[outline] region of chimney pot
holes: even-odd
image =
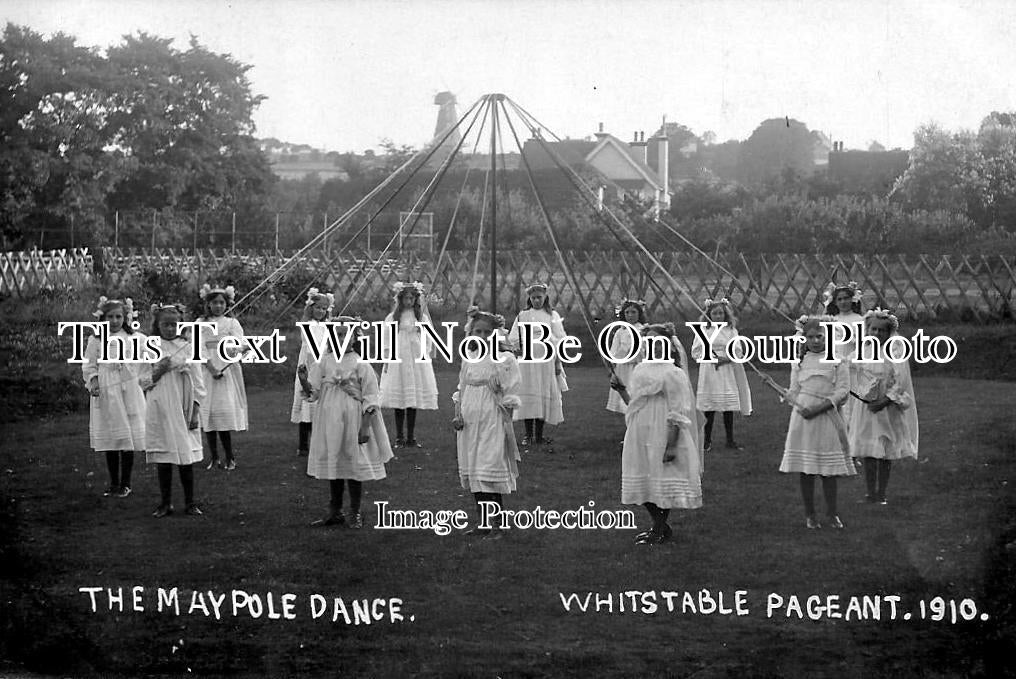
[[[598,130],[601,134],[604,130],[604,123],[600,121]]]

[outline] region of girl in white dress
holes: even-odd
[[[384,479],[386,475],[384,464],[393,457],[384,422],[378,411],[379,388],[376,375],[372,367],[358,356],[360,329],[355,328],[347,348],[340,359],[328,347],[320,362],[310,362],[297,368],[303,391],[308,399],[316,403],[313,419],[307,473],[311,477],[328,480],[330,489],[330,506],[325,517],[310,524],[317,527],[347,524],[356,530],[363,527],[361,508],[363,482]],[[342,512],[344,485],[349,487],[350,511],[348,521]],[[340,316],[333,320],[337,323],[361,323],[359,318]],[[340,343],[350,329],[341,325],[334,328]]]
[[[202,460],[203,453],[199,427],[201,404],[206,396],[201,364],[189,361],[193,352],[193,344],[177,334],[177,324],[184,319],[180,305],[156,305],[152,307],[153,323],[153,334],[159,334],[162,357],[156,364],[145,364],[142,370],[140,382],[147,395],[146,432],[146,461],[157,465],[161,501],[153,516],[162,518],[172,513],[172,468],[177,466],[185,497],[186,515],[199,515],[203,513],[195,503],[193,465]]]
[[[522,382],[519,391],[521,406],[514,412],[514,420],[524,420],[525,434],[521,442],[523,449],[533,444],[549,454],[554,452],[550,446],[552,440],[544,436],[544,424],[558,425],[563,421],[562,392],[567,390],[563,368],[555,349],[555,357],[551,360],[539,362],[518,362]],[[527,307],[518,314],[509,333],[509,342],[517,356],[522,349],[523,342],[522,323],[542,323],[550,328],[550,336],[545,340],[555,347],[566,337],[562,319],[552,308],[547,292],[547,285],[535,284],[527,288]],[[537,340],[542,336],[539,327],[531,327],[532,357],[538,361],[547,357],[547,349]]]
[[[694,509],[702,506],[701,472],[702,458],[694,394],[685,370],[679,366],[674,326],[669,324],[646,326],[646,338],[661,336],[669,339],[673,347],[673,361],[650,361],[645,358],[633,369],[627,386],[613,377],[611,384],[627,404],[626,421],[627,427],[622,456],[621,502],[625,504],[641,504],[646,508],[652,521],[652,528],[636,536],[636,544],[658,544],[670,538],[673,532],[667,521],[671,508]]]
[[[205,328],[200,328],[200,336],[204,346],[204,380],[208,395],[202,403],[201,422],[209,445],[210,459],[206,469],[222,468],[233,471],[236,467],[231,438],[231,432],[246,431],[248,426],[248,406],[242,369],[239,360],[224,361],[218,356],[217,347],[224,336],[232,336],[243,340],[244,334],[239,322],[228,314],[235,300],[234,286],[212,287],[205,283],[200,292],[206,314],[197,320],[204,322],[212,322],[216,324],[215,332]],[[244,350],[242,343],[239,347],[226,347],[227,357],[235,360]],[[222,443],[225,456],[225,463],[220,463],[216,441],[216,433]]]
[[[740,412],[744,417],[752,414],[751,393],[742,364],[733,362],[726,352],[726,346],[737,334],[735,315],[729,301],[724,298],[717,301],[706,299],[703,307],[709,324],[703,328],[706,336],[711,337],[714,331],[713,323],[726,322],[726,326],[719,330],[711,344],[712,352],[718,360],[714,363],[702,363],[706,349],[697,336],[692,347],[693,358],[698,361],[697,408],[705,414],[704,450],[711,450],[712,430],[716,412],[722,412],[726,438],[726,448],[734,450],[744,450],[734,438],[733,432],[734,412]]]
[[[636,328],[641,333],[646,326],[645,302],[641,300],[624,299],[615,311],[616,320],[626,322]],[[610,345],[610,356],[623,356],[631,353],[633,339],[631,333],[625,329],[618,329],[613,335]],[[614,363],[613,373],[621,384],[628,384],[631,373],[640,360],[640,353],[636,345],[634,357],[628,361]],[[611,387],[609,391],[606,407],[609,411],[622,414],[626,413],[627,407],[619,392]]]
[[[310,288],[301,320],[308,324],[308,329],[317,347],[321,347],[327,344],[327,328],[324,323],[334,306],[334,295],[330,293],[322,293],[316,288]],[[298,375],[294,377],[294,393],[291,411],[291,422],[298,424],[298,455],[304,457],[308,456],[311,435],[313,414],[316,404],[305,399]],[[313,356],[304,331],[300,329],[301,345],[297,366],[306,366]]]
[[[803,335],[806,341],[801,360],[792,366],[790,387],[784,398],[792,407],[784,454],[779,470],[785,473],[796,473],[800,475],[800,485],[806,513],[806,525],[810,530],[822,527],[815,513],[814,484],[816,476],[821,477],[828,517],[826,525],[839,529],[843,528],[837,509],[837,477],[857,475],[850,458],[845,424],[839,410],[849,394],[849,379],[847,363],[841,362],[822,362],[825,350],[825,334],[820,322],[833,320],[830,316],[802,316],[797,322],[798,334]]]
[[[823,296],[824,313],[831,316],[839,324],[849,326],[851,334],[851,341],[840,341],[845,338],[844,330],[838,326],[835,330],[833,349],[835,357],[847,363],[852,391],[856,380],[856,368],[852,365],[859,343],[858,323],[863,327],[864,319],[862,312],[863,292],[853,280],[844,285],[838,285],[832,282],[826,287]],[[851,414],[857,403],[856,399],[847,399],[844,409],[844,419],[849,423]]]
[[[919,431],[914,391],[908,362],[895,363],[886,356],[879,363],[855,363],[854,394],[857,402],[851,412],[848,428],[852,455],[862,461],[867,490],[865,502],[887,505],[886,490],[893,461],[909,458],[917,459]],[[895,315],[881,309],[874,309],[865,315],[866,333],[874,336],[885,351],[886,341],[898,332],[899,322]]]
[[[418,282],[409,283],[395,283],[392,311],[385,317],[385,322],[396,322],[398,326],[398,363],[387,363],[383,365],[380,383],[380,407],[394,409],[396,432],[395,448],[407,447],[414,448],[422,447],[415,436],[417,409],[436,410],[438,393],[432,362],[419,360],[423,330],[416,325],[418,321],[432,326],[432,321],[427,310],[423,284]],[[434,347],[430,346],[430,357],[434,356]],[[382,339],[387,337],[387,333],[382,333]]]
[[[145,397],[138,380],[141,356],[134,356],[130,340],[140,338],[141,347],[146,337],[131,327],[136,316],[131,298],[110,300],[103,296],[99,300],[94,316],[108,324],[108,342],[107,357],[114,362],[99,363],[102,348],[98,336],[91,337],[86,346],[82,374],[85,385],[91,394],[89,427],[91,447],[97,452],[104,452],[110,480],[103,496],[125,498],[131,494],[131,478],[135,452],[145,450]]]
[[[507,343],[500,342],[499,363],[489,353],[483,360],[473,363],[462,361],[457,390],[452,397],[455,408],[453,426],[456,430],[458,464],[461,487],[473,493],[479,512],[480,502],[488,501],[503,505],[502,495],[514,492],[517,487],[519,452],[512,423],[512,412],[521,405],[519,391],[521,380],[519,366]],[[470,312],[465,334],[486,341],[505,326],[504,317],[483,312],[473,307]],[[478,526],[467,533],[499,538],[502,534],[499,529],[485,529]]]

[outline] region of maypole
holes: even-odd
[[[496,223],[497,213],[496,208],[497,204],[496,195],[496,166],[498,119],[497,103],[503,101],[505,95],[497,93],[486,96],[490,107],[492,124],[491,128],[490,149],[490,159],[491,167],[490,175],[491,219],[490,224],[491,280],[490,303],[490,313],[497,314],[497,270]]]

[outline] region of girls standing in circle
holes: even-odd
[[[212,287],[205,283],[200,292],[205,313],[198,321],[216,323],[215,332],[205,328],[200,328],[200,336],[204,346],[204,356],[208,359],[204,365],[204,376],[208,397],[202,402],[201,417],[202,428],[206,434],[211,456],[207,469],[218,467],[233,471],[236,467],[231,438],[231,432],[246,431],[248,426],[248,408],[242,369],[238,361],[225,362],[218,356],[217,349],[222,338],[228,335],[243,340],[244,334],[241,325],[235,318],[227,315],[235,300],[234,286]],[[222,443],[225,456],[225,465],[219,461],[216,434]],[[231,358],[235,358],[242,353],[243,349],[234,347]]]
[[[917,458],[919,430],[914,392],[908,362],[894,363],[887,354],[879,363],[854,363],[854,377],[853,392],[857,397],[848,424],[851,454],[862,461],[867,490],[865,502],[887,505],[886,490],[893,461],[908,458]],[[887,352],[887,341],[898,332],[899,323],[896,316],[882,309],[874,309],[864,316],[867,334],[876,338],[883,352]]]
[[[108,325],[107,355],[112,362],[99,362],[103,350],[98,336],[91,337],[86,345],[82,373],[85,384],[91,395],[89,428],[91,447],[97,452],[104,452],[110,481],[103,495],[125,498],[131,494],[131,479],[135,451],[143,451],[145,447],[145,397],[138,380],[140,356],[133,356],[130,339],[137,334],[132,325],[136,315],[130,297],[123,300],[110,300],[103,296],[99,300],[94,316]]]
[[[718,301],[705,299],[704,310],[708,325],[703,328],[707,337],[712,337],[715,331],[715,338],[710,342],[712,351],[717,360],[715,363],[701,363],[706,351],[703,343],[696,337],[692,350],[693,357],[698,361],[697,408],[705,414],[704,450],[711,450],[712,432],[716,412],[722,412],[726,438],[726,449],[743,450],[742,446],[734,440],[733,429],[734,412],[740,412],[744,417],[752,414],[751,395],[743,365],[733,362],[726,352],[727,345],[737,334],[736,319],[729,301],[725,298]],[[726,325],[717,331],[712,324],[725,321]]]
[[[334,305],[334,296],[330,293],[322,293],[316,288],[310,288],[301,321],[308,324],[308,331],[300,330],[301,347],[297,363],[298,367],[307,365],[313,358],[306,332],[310,333],[312,339],[319,348],[327,344],[327,328],[325,323]],[[294,379],[294,394],[291,412],[291,422],[298,424],[298,455],[304,457],[308,456],[311,435],[313,414],[317,404],[304,398],[299,377],[297,374]]]
[[[519,391],[521,376],[518,363],[505,342],[500,344],[498,361],[489,353],[481,360],[474,362],[462,361],[457,390],[452,397],[455,407],[454,427],[456,431],[459,474],[462,487],[473,493],[481,517],[480,502],[492,502],[500,506],[503,502],[502,495],[515,492],[520,457],[512,423],[512,412],[521,405]],[[466,334],[488,343],[492,334],[503,331],[505,323],[503,317],[480,311],[474,307],[469,310]],[[503,536],[500,530],[479,526],[467,532],[497,538]],[[478,347],[468,347],[469,356],[478,357]]]
[[[521,379],[519,394],[522,405],[514,412],[514,420],[524,420],[525,434],[522,440],[522,446],[536,445],[548,453],[553,453],[552,440],[544,436],[544,424],[558,425],[563,421],[562,399],[563,369],[555,351],[555,358],[551,361],[518,363]],[[550,335],[546,340],[553,345],[558,344],[565,336],[562,319],[552,308],[547,292],[547,285],[535,284],[527,288],[527,307],[518,314],[509,334],[509,341],[516,353],[523,347],[522,323],[542,323],[550,327]],[[534,326],[531,330],[533,341],[533,358],[538,360],[546,357],[546,348],[536,340],[541,336],[540,329]]]
[[[395,448],[407,447],[416,448],[421,447],[415,436],[417,409],[436,410],[438,393],[432,363],[419,360],[423,332],[417,325],[417,321],[431,326],[432,322],[427,310],[423,284],[418,282],[407,284],[395,283],[392,309],[385,319],[387,323],[394,322],[398,324],[397,357],[398,363],[385,363],[382,372],[380,386],[380,405],[384,408],[393,408],[395,412],[396,435]],[[433,357],[433,346],[430,353]]]
[[[206,396],[201,364],[187,360],[192,356],[192,343],[178,334],[176,325],[183,320],[183,309],[177,305],[152,305],[153,334],[159,334],[162,357],[156,364],[146,364],[141,376],[141,384],[147,394],[146,435],[146,462],[156,464],[161,498],[160,504],[153,514],[157,519],[172,514],[172,469],[177,466],[185,497],[186,515],[199,515],[203,513],[195,503],[193,465],[202,460],[203,454],[199,427],[201,405]]]
[[[610,384],[627,404],[626,421],[627,427],[622,456],[622,504],[643,504],[651,516],[652,528],[636,536],[636,544],[658,544],[670,538],[673,532],[668,522],[670,510],[675,508],[692,509],[702,507],[701,471],[702,461],[694,394],[686,372],[673,360],[650,360],[645,356],[632,371],[629,384],[625,385],[614,376]],[[670,343],[674,359],[678,355],[673,324],[648,325],[645,331],[646,338],[663,337]]]
[[[625,298],[615,311],[616,320],[625,322],[633,326],[641,333],[646,326],[645,302],[641,300],[634,300]],[[610,356],[625,356],[632,352],[632,333],[622,328],[615,331],[610,346]],[[621,384],[628,384],[632,372],[640,359],[640,353],[636,344],[634,357],[628,361],[615,363],[613,373]],[[606,410],[624,415],[628,408],[617,389],[611,388],[608,395]]]
[[[786,439],[784,455],[779,470],[785,473],[798,473],[805,508],[807,529],[816,529],[822,526],[815,513],[814,488],[816,476],[821,477],[827,512],[827,525],[839,529],[843,528],[837,509],[837,477],[857,475],[850,458],[846,429],[839,410],[849,394],[848,368],[846,362],[822,362],[825,351],[825,334],[821,322],[834,320],[829,316],[802,316],[797,322],[798,335],[803,335],[806,341],[802,358],[792,366],[790,386],[785,399],[793,407]]]
[[[386,478],[384,464],[393,457],[384,423],[378,411],[379,387],[373,367],[359,357],[359,319],[341,315],[333,320],[337,323],[350,323],[335,327],[336,337],[341,343],[348,331],[354,333],[341,359],[327,346],[319,362],[299,366],[298,373],[302,388],[308,399],[315,402],[307,470],[308,476],[329,481],[330,493],[329,513],[323,518],[313,522],[312,526],[331,526],[347,524],[356,530],[363,526],[361,507],[363,482]],[[349,487],[350,511],[348,522],[342,512],[344,485]]]

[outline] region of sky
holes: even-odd
[[[711,130],[719,140],[747,138],[763,119],[793,117],[852,148],[866,148],[873,139],[887,147],[910,148],[916,127],[934,121],[949,129],[974,128],[992,111],[1016,109],[1016,1],[855,0],[847,3],[836,0],[415,0],[233,0],[0,0],[0,18],[48,34],[60,31],[76,36],[79,43],[104,48],[137,31],[173,38],[182,50],[193,33],[204,46],[253,66],[248,74],[254,92],[267,97],[255,114],[256,135],[343,152],[376,148],[383,138],[418,147],[431,140],[436,122],[435,93],[448,89],[457,95],[460,113],[486,92],[504,92],[560,137],[583,138],[599,126],[627,141],[635,130],[656,131],[664,115],[700,134]]]

